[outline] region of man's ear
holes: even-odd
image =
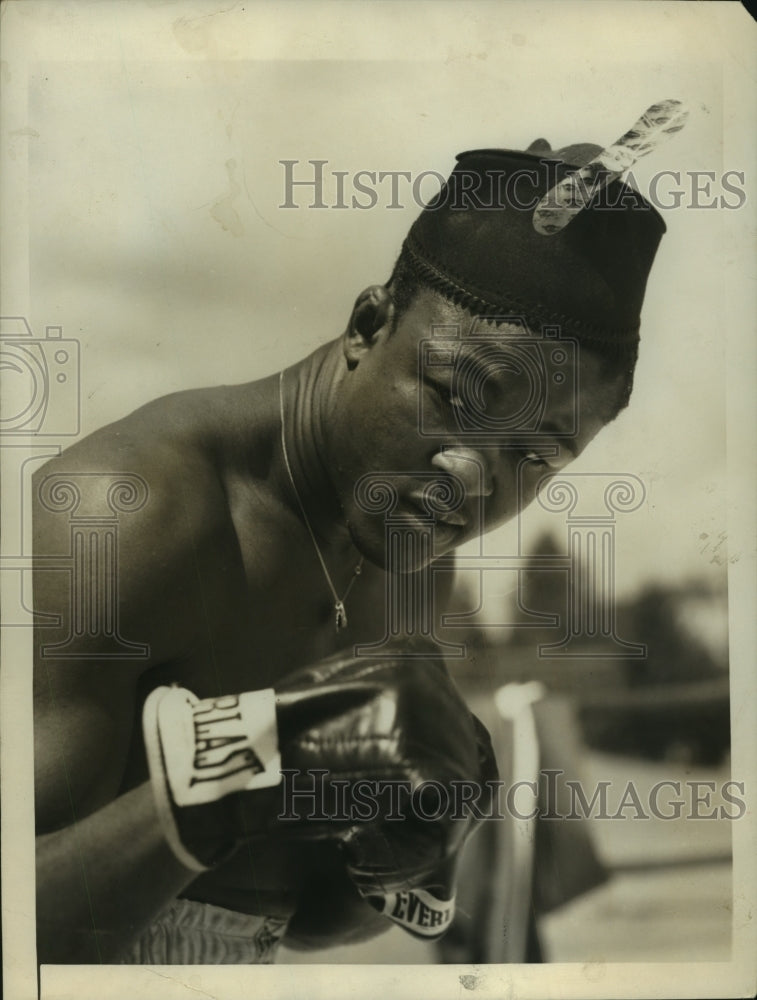
[[[357,298],[343,339],[343,350],[349,368],[354,368],[359,362],[365,352],[375,345],[382,331],[388,336],[392,328],[395,312],[394,298],[384,285],[372,285],[365,289]]]

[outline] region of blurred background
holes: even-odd
[[[692,113],[686,129],[633,171],[645,193],[658,172],[670,171],[658,188],[668,229],[651,276],[642,321],[642,347],[632,404],[570,468],[577,473],[632,474],[644,485],[644,500],[635,512],[617,519],[614,586],[617,635],[648,648],[642,659],[595,649],[588,658],[552,659],[538,647],[559,641],[571,585],[566,573],[543,564],[567,556],[565,525],[537,506],[469,550],[476,557],[517,553],[536,562],[513,573],[465,569],[457,579],[455,641],[466,641],[468,658],[450,665],[472,705],[488,720],[501,753],[536,746],[541,764],[561,767],[591,788],[602,780],[649,789],[661,780],[725,782],[730,777],[723,271],[712,263],[725,258],[722,172],[742,166],[724,161],[722,73],[711,23],[698,19],[690,5],[648,7],[562,4],[545,10],[498,4],[321,5],[248,5],[227,16],[201,4],[165,5],[158,22],[146,5],[119,20],[93,19],[91,35],[68,32],[67,3],[52,8],[28,75],[28,126],[12,148],[29,163],[29,304],[4,300],[4,315],[26,315],[37,339],[52,325],[80,343],[81,434],[87,433],[159,395],[192,387],[252,380],[279,369],[341,332],[361,288],[386,279],[417,209],[404,186],[396,208],[385,182],[373,209],[338,208],[336,172],[377,171],[450,172],[456,152],[481,146],[523,148],[540,135],[556,147],[584,140],[609,145],[651,104],[666,97],[684,100]],[[470,855],[472,885],[524,880],[513,900],[506,885],[483,916],[473,911],[446,955],[393,931],[370,947],[285,957],[290,961],[420,962],[455,960],[513,905],[538,938],[548,961],[726,960],[730,952],[730,821],[588,820],[567,850],[544,830],[528,831],[528,847],[501,860],[523,834],[511,829]],[[310,190],[299,188],[287,209],[283,160],[295,160],[295,178],[313,178],[309,160],[324,160],[324,208],[310,208]],[[695,171],[709,172],[709,192],[696,195]],[[519,717],[510,708],[539,696]]]

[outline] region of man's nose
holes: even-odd
[[[432,457],[431,464],[442,471],[455,475],[462,481],[467,497],[491,496],[493,489],[489,467],[483,456],[480,452],[468,447],[452,447],[439,452]]]

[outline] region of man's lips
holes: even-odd
[[[411,495],[408,499],[414,513],[417,513],[425,519],[433,517],[436,522],[441,524],[460,529],[467,527],[469,520],[461,509],[445,510],[440,511],[428,510],[427,506],[424,504],[422,495]]]

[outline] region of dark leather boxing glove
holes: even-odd
[[[377,910],[415,936],[426,939],[439,937],[448,929],[454,916],[456,875],[461,849],[482,818],[491,815],[492,800],[497,788],[498,771],[489,734],[478,718],[469,713],[478,755],[477,769],[473,778],[453,779],[448,785],[436,778],[417,786],[401,823],[388,820],[373,824],[353,827],[341,842],[347,870],[361,895]]]
[[[334,658],[298,671],[286,678],[277,689],[201,701],[183,688],[158,688],[146,701],[144,715],[145,743],[159,811],[169,845],[188,867],[202,871],[220,861],[242,842],[265,836],[331,836],[343,840],[348,869],[359,891],[377,905],[389,892],[430,891],[442,870],[444,891],[449,892],[456,851],[471,827],[470,818],[447,809],[436,821],[426,817],[425,792],[477,781],[493,774],[491,749],[438,658],[399,658],[378,660]]]

